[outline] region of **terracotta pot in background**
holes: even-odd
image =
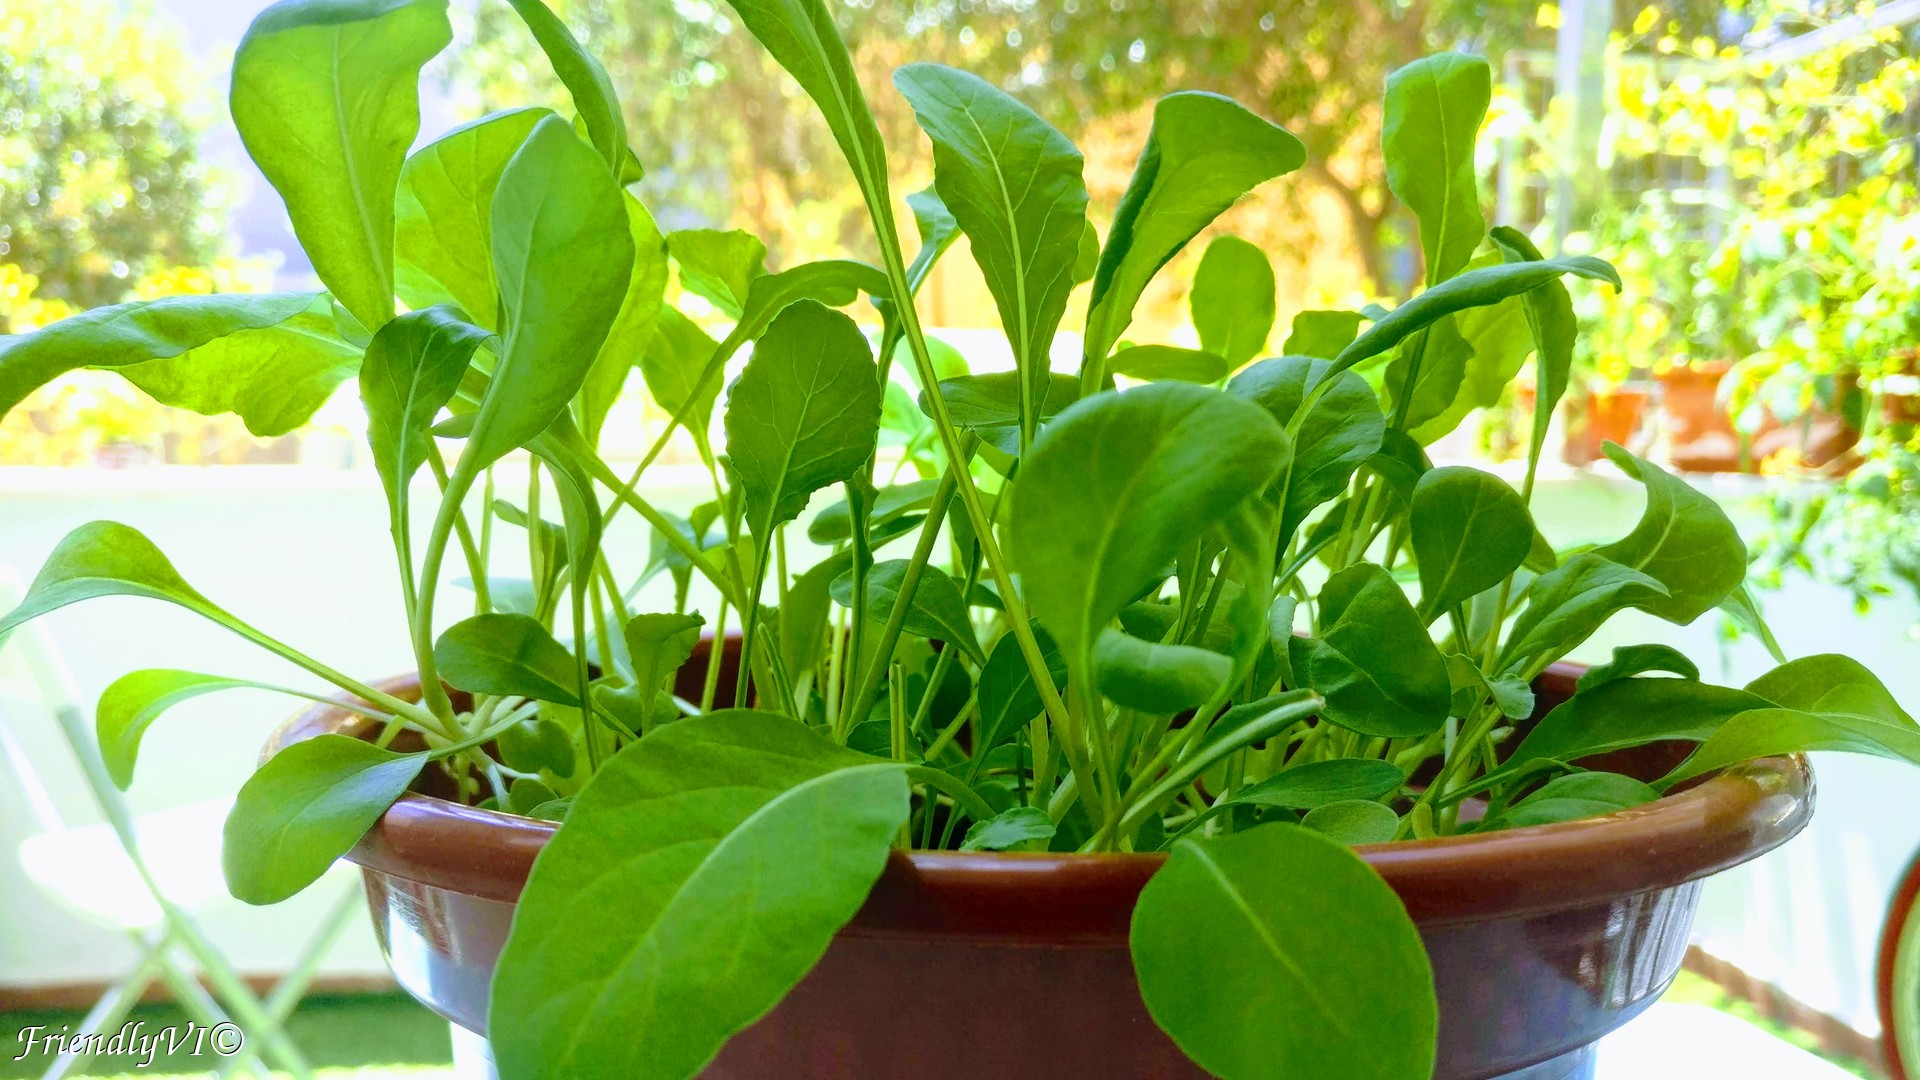
[[[1622,384],[1588,392],[1578,421],[1569,425],[1562,455],[1570,465],[1588,465],[1602,458],[1604,444],[1609,441],[1637,451],[1640,433],[1645,423],[1653,395],[1649,387],[1635,383]]]
[[[1817,470],[1845,471],[1847,452],[1858,442],[1859,432],[1842,418],[1843,399],[1856,386],[1851,377],[1836,379],[1835,400],[1817,405],[1795,421],[1783,424],[1768,412],[1757,431],[1743,444],[1719,396],[1719,387],[1732,366],[1728,361],[1717,361],[1689,366],[1677,366],[1658,376],[1662,391],[1660,412],[1668,439],[1668,460],[1681,471],[1717,473],[1758,471],[1759,463],[1783,451],[1794,450],[1803,464]]]
[[[1153,1023],[1140,1000],[1126,940],[1133,902],[1164,856],[895,852],[862,909],[817,966],[777,1008],[731,1041],[704,1075],[715,1080],[918,1077],[942,1080],[1204,1076]],[[1586,821],[1359,849],[1407,904],[1432,958],[1441,1008],[1436,1080],[1578,1080],[1592,1075],[1594,1042],[1658,999],[1682,964],[1701,879],[1772,849],[1800,831],[1811,814],[1812,777],[1803,758],[1765,758],[1647,806]],[[378,935],[397,979],[414,996],[470,1032],[484,1033],[489,980],[534,858],[557,826],[410,793],[391,808],[348,857],[362,866]],[[321,705],[284,724],[266,751],[328,731],[368,734],[363,718]],[[1541,679],[1540,712],[1570,695],[1579,669],[1561,667]],[[417,692],[417,681],[395,680],[388,692]],[[1656,776],[1674,761],[1671,754],[1645,772]]]

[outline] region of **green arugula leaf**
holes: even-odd
[[[624,118],[611,80],[601,63],[582,47],[567,27],[542,0],[509,0],[548,58],[556,74],[570,94],[592,144],[599,151],[611,174],[625,182],[629,153]]]
[[[1400,817],[1392,809],[1378,802],[1367,800],[1342,800],[1314,808],[1301,817],[1301,826],[1327,836],[1349,846],[1384,843],[1393,839],[1398,832]]]
[[[1659,790],[1630,777],[1609,772],[1577,772],[1553,778],[1536,791],[1522,798],[1495,818],[1484,823],[1477,831],[1484,832],[1577,820],[1611,813],[1652,802],[1660,797]]]
[[[1387,78],[1382,135],[1388,185],[1394,196],[1413,210],[1420,223],[1421,244],[1427,269],[1426,284],[1430,287],[1457,275],[1486,236],[1476,181],[1475,148],[1491,96],[1491,69],[1484,58],[1445,51],[1418,59],[1392,72]]]
[[[1480,470],[1452,465],[1425,472],[1414,489],[1410,515],[1411,544],[1418,566],[1421,585],[1420,616],[1429,622],[1473,596],[1495,586],[1522,565],[1532,547],[1535,531],[1524,500],[1499,478]]]
[[[895,69],[893,80],[933,144],[936,192],[969,240],[1013,350],[1016,370],[1024,375],[1028,441],[1037,425],[1037,404],[1045,395],[1051,343],[1075,283],[1072,273],[1086,225],[1087,190],[1081,176],[1084,160],[1072,142],[1025,105],[972,74],[936,64],[914,63]]]
[[[1026,842],[1052,839],[1056,832],[1056,825],[1044,811],[1033,807],[1018,806],[1002,811],[990,820],[976,822],[970,826],[961,845],[961,851],[1003,851],[1017,848]]]
[[[1439,729],[1448,717],[1453,693],[1445,659],[1431,639],[1426,624],[1388,573],[1376,564],[1358,563],[1330,577],[1320,593],[1320,626],[1318,636],[1290,640],[1290,661],[1299,681],[1327,698],[1321,719],[1363,734],[1392,737],[1422,736]]]
[[[967,603],[953,579],[935,566],[923,566],[903,627],[906,632],[930,640],[953,644],[978,664],[985,660],[969,616]],[[901,590],[910,560],[896,559],[875,563],[867,576],[866,618],[885,624]],[[834,579],[830,588],[833,599],[843,606],[851,607],[853,600],[853,583],[850,569]]]
[[[1019,454],[1021,376],[1014,371],[981,375],[964,375],[941,380],[939,390],[955,426],[978,434],[983,441],[1010,455]],[[1038,422],[1049,421],[1079,398],[1079,385],[1072,376],[1052,373],[1038,409]],[[918,408],[923,415],[932,416],[925,391],[918,396]]]
[[[1119,205],[1093,280],[1086,334],[1087,375],[1091,375],[1130,323],[1135,304],[1149,281],[1190,239],[1243,196],[1265,181],[1299,168],[1306,160],[1304,147],[1291,134],[1252,113],[1231,99],[1205,92],[1185,91],[1163,96],[1156,104],[1148,139]],[[1082,394],[1098,389],[1083,377]]]
[[[697,1074],[729,1037],[765,1013],[816,963],[832,938],[864,902],[910,809],[906,767],[845,750],[790,719],[746,710],[726,710],[670,724],[612,756],[577,795],[565,826],[545,848],[528,883],[492,985],[490,1035],[501,1074],[533,1080],[664,1080]]]
[[[1630,477],[1639,480],[1646,489],[1646,505],[1642,517],[1630,534],[1616,543],[1596,549],[1595,554],[1646,574],[1663,585],[1668,594],[1637,606],[1668,621],[1684,625],[1720,604],[1744,581],[1748,554],[1736,528],[1715,501],[1653,464],[1610,443],[1604,448],[1609,458]]]
[[[361,397],[368,416],[368,437],[374,464],[385,487],[396,537],[401,537],[408,525],[408,486],[414,474],[435,450],[429,432],[437,416],[457,391],[475,352],[490,336],[488,332],[463,321],[457,310],[443,304],[398,316],[375,332],[360,370]]]
[[[1304,310],[1294,316],[1282,353],[1330,360],[1355,340],[1360,323],[1366,318],[1361,313],[1341,310]]]
[[[249,156],[285,200],[295,234],[321,280],[363,326],[375,331],[394,314],[395,191],[406,155],[419,129],[418,79],[421,68],[452,40],[446,0],[282,0],[255,18],[234,54],[230,103],[233,118]]]
[[[490,613],[464,619],[445,630],[433,646],[434,662],[441,676],[453,687],[478,693],[522,696],[576,707],[580,705],[574,656],[538,621],[524,614]]]
[[[1612,680],[1589,691],[1581,691],[1548,714],[1516,748],[1499,770],[1502,775],[1526,771],[1525,767],[1538,762],[1571,763],[1592,755],[1668,739],[1704,742],[1727,721],[1742,713],[1775,708],[1776,704],[1752,692],[1680,679],[1661,678]]]
[[[1750,683],[1747,689],[1785,708],[1816,712],[1839,712],[1865,716],[1893,724],[1910,725],[1914,720],[1899,704],[1876,676],[1856,660],[1839,654],[1818,654],[1784,663]]]
[[[1555,278],[1522,295],[1536,356],[1536,395],[1529,445],[1529,461],[1537,461],[1544,445],[1549,425],[1569,382],[1578,327],[1570,295],[1564,284]],[[1510,227],[1501,226],[1492,231],[1492,239],[1508,262],[1543,262],[1542,254],[1526,237]]]
[[[795,519],[815,491],[852,476],[875,450],[882,396],[870,346],[852,320],[815,301],[801,300],[783,309],[757,344],[743,372],[729,390],[724,422],[727,436],[728,469],[739,487],[753,535],[770,539],[775,525]]]
[[[1233,661],[1225,655],[1195,646],[1145,641],[1109,627],[1100,632],[1093,648],[1093,664],[1102,692],[1116,704],[1161,715],[1172,714],[1197,707],[1209,700],[1233,676]]]
[[[1270,824],[1230,835],[1177,841],[1166,864],[1144,887],[1133,915],[1130,941],[1142,996],[1152,1017],[1192,1059],[1212,1074],[1229,1078],[1312,1077],[1316,1080],[1425,1080],[1433,1068],[1437,1013],[1430,965],[1417,929],[1394,891],[1343,843],[1296,825]],[[1295,1019],[1275,1025],[1276,1010]]]
[[[1014,738],[1017,732],[1043,713],[1044,705],[1032,672],[1012,634],[1003,634],[995,643],[979,672],[977,690],[980,724],[979,744],[974,754],[978,757]],[[1035,624],[1035,638],[1042,651],[1049,676],[1058,692],[1064,692],[1067,675],[1066,663],[1049,635]]]
[[[337,859],[346,854],[413,782],[428,759],[427,753],[398,754],[347,736],[329,733],[288,746],[269,759],[242,785],[224,828],[222,861],[227,887],[233,896],[249,904],[266,905],[286,900],[317,880]]]
[[[1053,634],[1076,677],[1089,672],[1094,638],[1188,544],[1250,496],[1265,489],[1286,459],[1288,440],[1278,424],[1261,408],[1222,392],[1182,383],[1154,383],[1121,393],[1104,393],[1079,401],[1056,417],[1034,449],[1013,488],[1009,525],[1009,555],[1021,573],[1031,609]]]
[[[1645,610],[1666,595],[1666,587],[1652,577],[1592,552],[1583,552],[1568,559],[1563,565],[1534,579],[1527,592],[1528,602],[1509,634],[1496,670],[1504,670],[1526,657],[1558,658],[1588,638],[1616,613],[1631,607]]]
[[[719,347],[700,327],[674,307],[666,306],[660,310],[656,331],[641,360],[642,377],[656,404],[665,411],[677,415],[685,411],[684,425],[699,446],[707,446],[712,413],[720,388],[720,379],[701,379],[704,366]]]
[[[1654,671],[1669,672],[1690,680],[1699,681],[1700,673],[1696,664],[1689,658],[1670,646],[1659,644],[1642,644],[1615,647],[1609,662],[1591,667],[1578,678],[1576,688],[1580,691],[1590,690],[1608,681],[1635,676]]]
[[[473,324],[497,331],[501,328],[492,256],[491,204],[501,173],[538,123],[554,113],[541,107],[500,111],[454,129],[409,156],[401,170],[395,206],[396,291],[415,310],[450,302],[467,313]]]
[[[680,282],[685,289],[709,300],[724,313],[737,320],[742,315],[753,280],[766,274],[764,266],[766,248],[759,238],[748,232],[739,230],[691,229],[676,231],[666,238],[669,252],[679,268]]]
[[[960,236],[960,225],[933,186],[905,196],[905,201],[914,217],[922,245],[907,269],[907,277],[910,287],[916,291],[924,282],[935,263]]]
[[[171,669],[148,669],[131,672],[115,680],[102,694],[96,709],[96,733],[101,755],[111,780],[123,791],[130,787],[141,740],[147,729],[174,705],[211,692],[236,688],[269,688],[251,681]]]
[[[1211,352],[1161,345],[1145,345],[1125,348],[1113,354],[1108,363],[1109,373],[1147,381],[1173,380],[1197,383],[1214,383],[1226,377],[1231,367],[1226,359]]]
[[[1264,351],[1276,317],[1276,283],[1270,262],[1261,248],[1236,236],[1221,236],[1210,242],[1194,274],[1189,301],[1192,320],[1199,337],[1201,349],[1224,359],[1227,370],[1237,369]]]
[[[1393,793],[1407,782],[1407,773],[1395,765],[1379,759],[1341,758],[1298,765],[1236,792],[1229,803],[1309,810],[1351,800],[1373,800]]]
[[[632,272],[634,249],[623,195],[612,177],[566,123],[551,115],[542,119],[503,170],[490,208],[492,257],[507,334],[458,467],[469,476],[540,435],[559,418],[584,381],[624,301]]]
[[[1330,376],[1331,361],[1291,355],[1260,361],[1236,375],[1228,384],[1228,392],[1260,404],[1282,425],[1294,431],[1294,453],[1286,476],[1279,539],[1285,543],[1314,509],[1345,490],[1357,466],[1380,450],[1386,427],[1373,391],[1361,377],[1348,371]],[[1295,429],[1292,425],[1310,390],[1326,382]]]
[[[622,196],[634,253],[630,277],[616,316],[581,387],[575,404],[576,422],[587,444],[597,446],[607,417],[635,366],[641,366],[654,338],[662,310],[667,273],[665,241],[647,208],[629,192]]]

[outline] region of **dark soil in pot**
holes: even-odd
[[[771,1013],[733,1039],[704,1075],[719,1080],[782,1078],[1087,1078],[1204,1076],[1150,1020],[1140,999],[1126,942],[1133,904],[1162,855],[895,853],[863,908],[808,977]],[[1407,904],[1432,958],[1441,1008],[1436,1080],[1576,1080],[1591,1073],[1593,1043],[1658,998],[1681,966],[1702,878],[1771,850],[1798,832],[1812,813],[1812,782],[1805,760],[1797,757],[1757,761],[1646,806],[1586,821],[1360,849]],[[402,987],[472,1032],[484,1032],[488,983],[533,859],[556,826],[412,793],[396,804],[349,856],[363,868],[378,935]],[[288,721],[267,749],[327,731],[362,733],[361,720],[323,705]],[[1571,694],[1577,668],[1557,668],[1538,685],[1541,712]],[[1653,746],[1637,771],[1651,779],[1674,761]]]

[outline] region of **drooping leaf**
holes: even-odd
[[[1454,276],[1464,267],[1485,236],[1476,181],[1475,148],[1491,96],[1491,70],[1485,58],[1443,51],[1411,62],[1387,77],[1382,134],[1388,186],[1396,198],[1413,210],[1420,223],[1421,244],[1427,268],[1426,282],[1429,287]]]
[[[1022,103],[970,73],[936,64],[914,63],[896,69],[892,78],[934,146],[935,190],[964,233],[993,297],[1012,348],[1016,370],[1024,374],[1030,411],[1044,396],[1051,342],[1075,284],[1072,273],[1086,225],[1087,190],[1082,179],[1083,158],[1072,142]]]
[[[1231,835],[1177,841],[1166,864],[1143,889],[1133,915],[1130,943],[1142,997],[1151,1016],[1193,1060],[1214,1075],[1230,1078],[1312,1077],[1316,1080],[1426,1080],[1433,1068],[1437,1015],[1431,968],[1417,929],[1394,891],[1343,843],[1295,825],[1269,824]]]
[[[1372,800],[1392,793],[1406,783],[1407,774],[1392,763],[1377,759],[1357,758],[1340,758],[1298,765],[1236,792],[1231,801],[1237,803],[1309,810],[1348,800]]]
[[[1096,636],[1189,543],[1251,495],[1264,490],[1287,458],[1286,434],[1264,410],[1231,395],[1188,384],[1155,383],[1121,393],[1103,393],[1076,403],[1060,414],[1038,442],[1013,489],[1009,523],[1009,555],[1021,573],[1031,607],[1060,644],[1071,671],[1084,671]]]
[[[442,677],[454,687],[478,693],[521,696],[573,706],[580,706],[574,657],[540,622],[523,614],[487,613],[464,619],[445,630],[433,646],[434,661]]]
[[[1618,679],[1579,693],[1550,712],[1514,750],[1502,768],[1503,773],[1540,760],[1570,764],[1587,756],[1663,740],[1704,741],[1732,717],[1749,711],[1774,708],[1774,703],[1754,693],[1687,680],[1662,678],[1644,679]]]
[[[1156,103],[1152,125],[1129,185],[1119,204],[1093,280],[1086,334],[1086,355],[1100,361],[1131,322],[1134,306],[1149,281],[1192,237],[1244,195],[1266,181],[1300,167],[1305,161],[1305,149],[1291,134],[1252,113],[1231,99],[1205,92],[1186,91],[1165,95]]]
[[[1604,448],[1609,458],[1630,477],[1639,480],[1646,490],[1646,504],[1642,517],[1630,534],[1615,543],[1595,550],[1595,554],[1644,573],[1661,584],[1668,594],[1638,606],[1668,621],[1684,625],[1720,604],[1745,578],[1748,552],[1735,527],[1715,501],[1657,466],[1610,443]]]
[[[445,0],[283,0],[256,17],[234,54],[230,98],[232,116],[249,156],[285,200],[295,234],[321,280],[364,327],[375,331],[393,315],[395,192],[404,160],[419,128],[418,78],[421,67],[452,40]]]
[[[1508,263],[1469,270],[1428,289],[1380,317],[1370,328],[1342,350],[1335,359],[1334,370],[1345,371],[1364,360],[1382,354],[1416,332],[1453,313],[1473,307],[1496,304],[1512,296],[1523,294],[1567,274],[1609,282],[1617,290],[1622,286],[1616,270],[1606,262],[1590,256],[1570,256],[1535,262]]]
[[[553,113],[543,108],[524,108],[494,113],[454,129],[410,155],[401,171],[395,207],[396,290],[409,307],[419,309],[446,302],[459,306],[474,324],[497,332],[500,327],[492,253],[491,203],[501,174],[537,123]]]
[[[1595,817],[1651,802],[1659,797],[1659,792],[1651,786],[1627,776],[1605,772],[1576,772],[1551,779],[1539,789],[1519,800],[1497,817],[1483,824],[1479,831],[1526,827]]]
[[[1840,654],[1816,654],[1784,663],[1750,683],[1747,689],[1785,708],[1814,712],[1838,712],[1864,716],[1897,725],[1911,725],[1913,720],[1875,675],[1856,660]]]
[[[404,525],[408,486],[415,472],[435,452],[429,432],[438,414],[455,395],[477,349],[489,336],[488,332],[464,321],[457,310],[443,305],[399,315],[375,332],[360,369],[360,394],[368,416],[367,437],[397,525]]]
[[[981,726],[977,754],[983,754],[1012,739],[1018,730],[1041,715],[1044,709],[1042,696],[1014,635],[1008,633],[998,639],[981,668],[977,683],[978,704]],[[1037,624],[1034,628],[1036,642],[1042,650],[1046,668],[1057,693],[1064,692],[1067,675],[1066,664],[1049,636]]]
[[[765,246],[757,236],[743,230],[689,229],[677,231],[667,236],[668,251],[678,265],[681,284],[687,290],[707,299],[723,312],[736,320],[742,315],[753,280],[764,275]]]
[[[1664,597],[1666,587],[1646,574],[1589,551],[1569,558],[1563,565],[1534,579],[1526,594],[1529,602],[1516,621],[1503,648],[1499,668],[1503,670],[1518,659],[1531,656],[1559,657],[1597,631],[1614,613],[1629,608],[1641,608]]]
[[[923,566],[903,626],[907,633],[930,640],[953,644],[978,663],[985,659],[970,621],[966,602],[953,579],[937,567]],[[896,559],[876,563],[867,575],[866,617],[876,623],[885,623],[903,587],[909,560]],[[844,606],[852,606],[853,585],[850,569],[832,581],[831,592],[834,600]]]
[[[1422,736],[1440,728],[1448,716],[1451,703],[1451,682],[1444,657],[1429,637],[1427,625],[1389,574],[1376,564],[1358,563],[1330,577],[1320,593],[1319,633],[1313,638],[1294,638],[1290,643],[1292,667],[1301,683],[1326,697],[1323,719],[1363,734],[1390,737]]]
[[[1641,644],[1616,647],[1607,663],[1592,666],[1577,679],[1577,690],[1587,691],[1611,680],[1636,676],[1652,671],[1669,672],[1691,680],[1699,680],[1700,674],[1697,665],[1687,656],[1670,646],[1659,644]]]
[[[910,808],[905,767],[848,751],[791,720],[750,710],[728,710],[669,724],[610,758],[576,797],[565,827],[550,841],[531,875],[492,986],[489,1035],[504,1076],[577,1080],[663,1080],[697,1074],[728,1038],[772,1007],[813,965],[865,899]]]
[[[1331,360],[1354,341],[1364,316],[1358,312],[1339,310],[1304,310],[1295,315],[1282,351],[1288,355],[1296,355]]]
[[[118,368],[118,374],[162,404],[207,415],[231,412],[241,417],[252,434],[277,438],[305,424],[343,382],[352,377],[362,358],[361,349],[342,339],[324,298],[292,317],[267,327],[236,331],[175,357],[154,359]]]
[[[690,659],[706,621],[702,614],[637,614],[623,626],[623,636],[633,668],[635,685],[644,692],[662,689],[675,672]]]
[[[849,477],[875,451],[882,394],[869,345],[852,320],[815,301],[804,300],[785,307],[761,337],[744,371],[729,390],[724,420],[730,471],[739,485],[754,536],[769,538],[775,525],[795,519],[813,492]]]
[[[1145,345],[1125,348],[1117,352],[1109,359],[1108,370],[1112,374],[1148,381],[1173,380],[1198,383],[1213,383],[1225,378],[1231,369],[1229,362],[1221,356],[1211,352],[1164,345]]]
[[[426,753],[399,754],[347,736],[330,733],[290,745],[270,758],[242,785],[224,828],[222,862],[228,890],[240,901],[258,905],[278,903],[306,888],[347,852],[411,784],[429,757]]]
[[[1662,789],[1681,781],[1753,759],[1773,755],[1817,751],[1852,752],[1920,765],[1920,726],[1841,712],[1812,712],[1781,708],[1751,710],[1729,718],[1687,761],[1656,783]]]
[[[1228,371],[1239,367],[1263,353],[1276,316],[1276,282],[1267,255],[1257,246],[1236,236],[1222,236],[1210,242],[1195,272],[1189,299],[1192,319],[1202,350],[1223,357]]]
[[[597,446],[603,426],[633,369],[642,365],[652,343],[661,313],[667,273],[667,261],[663,238],[649,211],[629,192],[621,198],[626,211],[634,255],[631,272],[619,310],[580,389],[575,405],[577,426],[588,444]]]
[[[1301,826],[1327,836],[1349,846],[1384,843],[1393,839],[1399,828],[1399,815],[1390,808],[1378,802],[1367,800],[1342,800],[1317,807],[1307,812],[1301,819]]]
[[[1551,419],[1569,384],[1577,326],[1570,295],[1564,284],[1556,278],[1522,295],[1536,356],[1536,390],[1529,451],[1530,460],[1537,460],[1544,445]],[[1501,226],[1491,231],[1493,241],[1508,261],[1541,261],[1542,255],[1526,237],[1509,227]]]
[[[1420,614],[1430,621],[1469,598],[1496,585],[1521,566],[1533,544],[1534,527],[1524,501],[1519,494],[1494,475],[1461,465],[1431,469],[1420,478],[1414,490],[1410,520],[1411,545],[1417,562],[1421,585]]]
[[[96,708],[96,732],[100,753],[110,778],[123,791],[130,787],[140,744],[147,729],[172,706],[208,693],[226,689],[261,687],[257,682],[171,669],[148,669],[131,672],[113,681],[103,692]]]
[[[611,80],[601,63],[581,45],[566,26],[542,0],[509,0],[547,57],[557,75],[570,94],[592,144],[598,150],[612,176],[620,177],[628,167],[628,151],[624,117]]]
[[[1535,696],[1531,688],[1519,674],[1490,677],[1482,671],[1474,659],[1462,653],[1451,653],[1446,658],[1452,686],[1453,701],[1452,716],[1467,717],[1483,702],[1491,699],[1502,715],[1515,720],[1524,719],[1534,714]]]
[[[193,362],[201,350],[233,334],[276,326],[326,302],[322,293],[287,293],[251,295],[180,296],[96,308],[22,335],[0,335],[0,417],[4,415],[36,389],[65,372],[86,367],[122,369],[149,362],[181,357],[183,363]]]
[[[503,170],[490,207],[492,258],[507,333],[458,468],[471,475],[543,433],[564,411],[586,377],[623,302],[631,276],[634,252],[624,197],[612,175],[565,122],[551,116],[542,118]]]
[[[1094,645],[1094,669],[1103,695],[1120,705],[1162,715],[1197,707],[1208,700],[1234,675],[1231,658],[1196,646],[1145,641],[1109,627],[1100,633]]]
[[[1056,825],[1045,811],[1033,807],[1017,806],[1001,812],[990,820],[976,822],[969,828],[961,845],[961,851],[1002,851],[1013,849],[1026,842],[1051,839],[1055,835]]]
[[[1377,406],[1374,392],[1359,375],[1341,372],[1313,404],[1295,430],[1294,451],[1286,481],[1280,536],[1288,539],[1313,510],[1346,489],[1356,467],[1379,450],[1387,425]],[[1329,377],[1330,361],[1293,355],[1260,361],[1236,375],[1226,389],[1263,406],[1281,425],[1291,427],[1308,391]]]

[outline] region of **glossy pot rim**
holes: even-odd
[[[1797,754],[1750,761],[1654,803],[1595,818],[1468,836],[1367,845],[1355,850],[1398,892],[1412,917],[1424,927],[1515,917],[1584,907],[1699,880],[1772,850],[1799,832],[1812,816],[1813,780],[1806,758]],[[1125,944],[1135,897],[1167,857],[1163,854],[895,852],[847,934],[961,939],[1002,938],[1035,945]],[[492,901],[516,902],[539,853],[559,825],[409,792],[389,809],[346,857],[369,871]],[[263,747],[263,759],[289,744],[327,733],[365,736],[373,723],[336,705],[317,704],[285,722]],[[375,685],[396,697],[418,692],[417,676],[401,676]],[[1580,668],[1558,665],[1552,676],[1570,683]]]

